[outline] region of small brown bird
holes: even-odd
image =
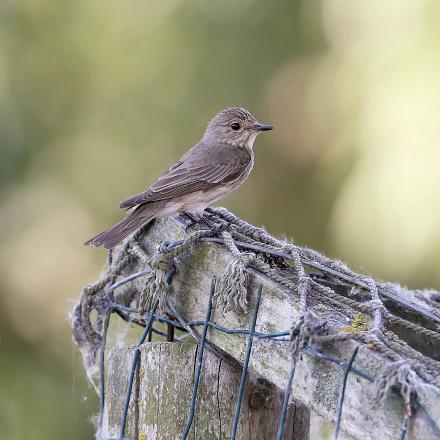
[[[118,207],[131,210],[127,216],[118,223],[89,240],[85,244],[110,249],[140,227],[157,218],[161,218],[184,212],[200,217],[208,206],[225,197],[243,183],[252,169],[254,161],[253,145],[258,132],[272,130],[270,125],[260,124],[250,112],[240,106],[223,110],[212,119],[199,143],[194,146],[146,191],[122,201]]]

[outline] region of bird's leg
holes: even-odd
[[[188,211],[183,211],[183,214],[187,217],[188,217],[191,223],[187,226],[187,230],[197,224],[201,224],[205,225],[208,229],[213,230],[213,226],[212,222],[211,222],[203,216],[203,213],[192,213]]]
[[[187,211],[182,212],[191,220],[191,224],[187,225],[187,230],[196,224],[202,224],[204,225],[215,234],[219,234],[228,228],[229,225],[224,223],[218,224],[204,216],[203,213],[198,214],[194,214]]]
[[[220,224],[206,217],[202,213],[201,215],[200,222],[206,225],[211,231],[214,234],[220,235],[221,233],[229,228],[229,224],[221,222]]]
[[[222,232],[227,230],[229,226],[228,224],[222,222],[218,223],[208,218],[204,217],[203,217],[201,221],[210,229],[212,233],[217,235],[221,235]]]
[[[207,228],[214,232],[215,232],[214,230],[216,226],[216,224],[205,217],[204,218],[203,213],[200,214],[199,223],[200,223],[204,224]]]
[[[186,216],[189,219],[190,223],[185,227],[187,233],[189,229],[197,224],[198,224],[200,219],[191,213],[187,211],[182,211],[182,214]]]
[[[208,217],[204,216],[203,218],[203,222],[207,225],[212,232],[219,235],[224,231],[230,230],[231,225],[227,222],[221,219],[217,219],[220,221],[218,222],[211,220],[211,216],[209,211],[205,211],[208,215]]]
[[[219,224],[209,220],[206,221],[208,221],[210,225],[209,226],[210,230],[215,234],[220,235],[223,231],[227,231],[229,229],[229,225],[227,223],[223,223],[223,222]]]

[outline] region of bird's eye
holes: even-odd
[[[233,123],[231,126],[232,129],[236,131],[240,129],[241,127],[239,123]]]

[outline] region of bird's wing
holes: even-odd
[[[145,203],[162,200],[166,200],[185,195],[198,191],[205,191],[213,189],[221,185],[234,182],[247,168],[252,158],[250,153],[244,149],[240,149],[241,151],[235,152],[222,160],[211,160],[216,158],[211,158],[209,163],[201,163],[197,160],[187,160],[179,161],[164,174],[146,191],[122,201],[119,205],[120,208],[131,208]]]

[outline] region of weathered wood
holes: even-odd
[[[188,418],[197,353],[197,346],[193,344],[161,343],[147,343],[141,347],[141,358],[129,412],[129,422],[126,433],[129,438],[143,440],[161,440],[180,439]],[[242,368],[234,367],[211,353],[205,352],[194,421],[188,438],[192,440],[213,440],[230,438]],[[243,400],[237,436],[237,440],[263,440],[275,438],[278,426],[277,421],[282,402],[283,395],[277,387],[264,380],[255,378],[247,380]],[[102,438],[116,438],[119,432],[122,413],[122,404],[126,391],[131,362],[133,357],[134,348],[114,348],[110,354],[107,399]],[[289,427],[284,436],[285,440],[308,440],[308,410],[300,406],[296,408],[292,405],[288,414]],[[294,434],[293,426],[297,427]]]
[[[199,243],[190,251],[181,256],[178,271],[173,281],[173,291],[171,300],[181,315],[187,320],[205,318],[212,276],[221,274],[232,257],[223,246]],[[405,408],[401,398],[393,395],[388,398],[385,407],[375,405],[376,399],[371,384],[360,378],[351,374],[348,380],[342,420],[342,430],[357,439],[392,439],[399,438],[402,421],[405,415]],[[264,290],[256,330],[262,332],[275,332],[288,330],[298,314],[298,296],[255,272],[249,292],[249,312],[245,314],[236,311],[224,313],[218,308],[213,309],[212,320],[229,328],[249,328],[255,300],[256,287],[262,283]],[[334,420],[343,372],[341,368],[333,364],[315,359],[303,352],[297,364],[292,396],[328,420]],[[284,391],[291,363],[290,343],[265,339],[255,341],[250,363],[251,371]],[[185,238],[187,234],[181,223],[174,219],[166,219],[153,226],[144,239],[144,247],[151,255],[162,242]],[[327,322],[330,329],[339,329],[350,324],[353,317],[352,311],[342,306],[330,309],[318,300],[310,300],[308,305],[321,318]],[[246,337],[226,334],[210,328],[208,334],[209,341],[239,361],[243,361],[246,345]],[[363,346],[359,351],[354,366],[374,376],[384,369],[386,362],[376,351]],[[407,439],[435,439],[432,431],[421,417],[416,417],[411,423]],[[427,391],[424,403],[434,420],[440,420],[440,398],[432,391]],[[329,346],[326,350],[341,359],[349,359],[355,343],[347,342]],[[127,268],[128,273],[143,269],[139,262],[136,266]],[[136,288],[143,288],[143,279],[135,281]]]

